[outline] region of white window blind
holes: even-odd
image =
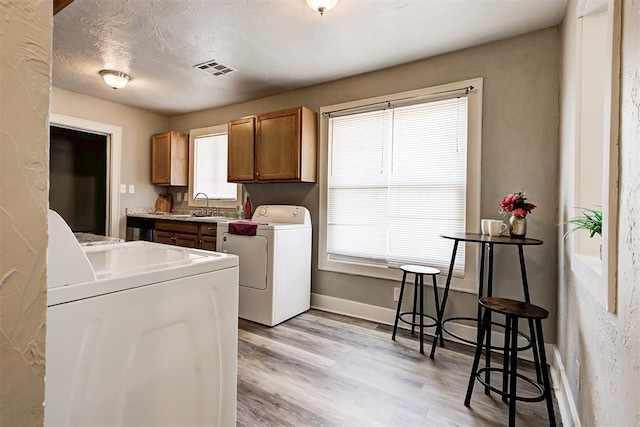
[[[237,188],[236,184],[227,182],[227,133],[213,135],[201,136],[195,138],[195,155],[198,161],[194,163],[194,185],[193,194],[204,193],[211,199],[236,199]]]
[[[329,158],[327,204],[327,251],[329,259],[364,264],[395,266],[407,263],[421,263],[448,270],[452,244],[440,234],[465,231],[465,219],[467,155],[467,97],[460,97],[347,115],[329,118]],[[461,277],[464,269],[464,245],[460,245],[453,273]]]

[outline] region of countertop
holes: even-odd
[[[222,216],[195,216],[191,214],[163,213],[135,212],[127,212],[128,217],[146,218],[160,220],[184,221],[187,222],[211,223],[226,222],[237,218],[230,218]]]
[[[111,244],[120,243],[125,240],[119,238],[99,235],[91,234],[93,233],[76,232],[74,234],[81,246],[90,246],[106,244]]]

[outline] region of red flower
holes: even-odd
[[[512,211],[513,216],[517,218],[522,218],[526,217],[527,211],[523,208],[517,208]]]
[[[527,214],[531,212],[537,206],[534,204],[526,202],[527,198],[523,192],[518,192],[505,196],[499,203],[500,211],[504,213],[510,213],[517,218],[525,218]]]

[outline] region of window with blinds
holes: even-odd
[[[448,270],[452,246],[441,234],[465,231],[465,222],[467,182],[467,141],[468,101],[466,95],[455,98],[426,101],[409,105],[388,105],[383,109],[371,111],[354,110],[336,115],[329,115],[328,128],[326,251],[330,260],[366,265],[393,266],[409,263],[420,263]],[[454,270],[456,276],[463,276],[465,261],[465,249],[463,244],[459,249]]]
[[[222,133],[211,135],[199,136],[194,139],[194,155],[198,162],[193,162],[193,195],[201,192],[207,194],[210,199],[219,199],[236,200],[237,196],[237,184],[227,182],[227,133]]]

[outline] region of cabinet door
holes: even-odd
[[[171,148],[170,132],[153,135],[152,140],[151,181],[154,184],[161,184],[168,185],[170,181],[171,167],[170,168]]]
[[[255,148],[256,180],[261,181],[300,180],[301,138],[301,108],[296,108],[257,116],[257,134]]]
[[[228,182],[251,182],[255,180],[254,175],[254,152],[255,130],[256,117],[252,116],[228,121]]]
[[[176,244],[174,238],[174,233],[171,232],[161,231],[156,230],[155,237],[155,242],[165,244],[171,245],[175,245]]]
[[[187,186],[188,182],[188,135],[173,131],[152,135],[151,174],[151,180],[153,184],[160,185]]]
[[[175,241],[177,246],[192,248],[198,248],[198,236],[196,235],[187,234],[179,233],[175,233]]]
[[[216,250],[216,244],[217,242],[216,237],[206,236],[202,236],[201,235],[199,248],[207,250],[214,251]]]

